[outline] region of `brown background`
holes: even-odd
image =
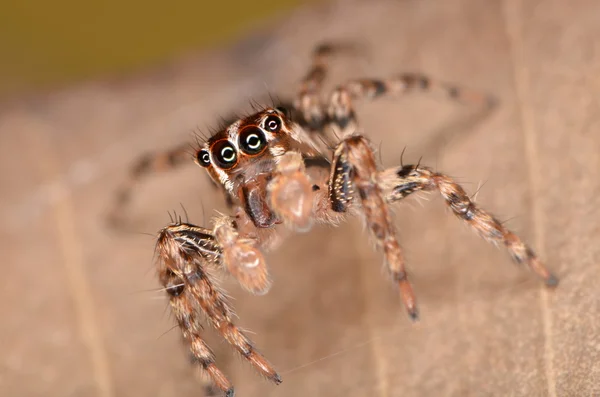
[[[196,125],[205,130],[232,109],[247,109],[249,100],[292,95],[298,80],[307,67],[312,46],[324,40],[344,39],[362,43],[365,52],[360,56],[343,56],[334,62],[332,74],[336,82],[359,76],[387,76],[399,71],[417,71],[496,94],[502,102],[498,110],[476,124],[473,109],[426,96],[416,96],[361,105],[359,114],[365,131],[382,150],[382,161],[386,166],[397,165],[402,148],[407,146],[405,161],[422,160],[460,179],[472,193],[480,182],[486,182],[477,199],[530,241],[563,281],[556,291],[546,291],[532,276],[512,265],[504,252],[487,245],[447,213],[439,199],[412,200],[397,206],[397,223],[420,302],[422,321],[411,326],[389,281],[356,219],[336,229],[322,227],[297,237],[268,257],[276,283],[265,297],[248,296],[231,282],[225,284],[235,299],[240,325],[254,332],[256,343],[283,374],[284,383],[277,388],[263,381],[208,330],[221,367],[231,376],[240,396],[600,396],[599,258],[600,210],[600,103],[600,3],[593,0],[565,1],[352,1],[334,2],[302,9],[229,48],[208,52],[136,78],[94,82],[5,104],[0,114],[0,142],[3,275],[0,293],[3,315],[0,330],[0,394],[8,396],[199,396],[202,392],[189,367],[162,293],[145,292],[157,287],[152,265],[153,238],[140,233],[114,233],[104,226],[104,215],[115,191],[135,158],[148,150],[165,148],[189,139]],[[139,188],[130,217],[136,231],[153,233],[169,221],[166,212],[184,205],[196,223],[224,206],[195,166],[155,178]]]

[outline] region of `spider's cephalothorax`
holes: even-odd
[[[216,218],[212,230],[179,221],[174,222],[159,231],[157,247],[159,279],[169,297],[173,312],[196,361],[210,376],[211,381],[228,396],[234,395],[231,383],[215,365],[213,354],[202,338],[202,314],[228,342],[262,374],[277,384],[282,380],[270,363],[255,349],[251,341],[233,322],[233,311],[224,293],[217,288],[212,271],[216,268],[224,269],[238,280],[242,287],[254,294],[266,294],[271,283],[262,252],[274,248],[289,232],[309,230],[314,222],[336,224],[348,215],[362,215],[371,236],[382,253],[392,280],[397,284],[403,301],[411,318],[416,319],[418,314],[414,295],[408,279],[402,252],[396,237],[389,206],[418,191],[437,191],[453,213],[490,242],[505,246],[515,262],[528,267],[549,286],[556,286],[559,280],[549,272],[530,247],[489,213],[480,208],[451,177],[421,165],[402,165],[386,169],[379,169],[368,139],[356,133],[356,117],[353,107],[353,100],[414,91],[437,91],[454,100],[488,106],[494,102],[476,92],[437,82],[419,74],[405,74],[385,80],[371,79],[353,80],[337,87],[326,101],[321,96],[321,85],[326,73],[326,59],[336,47],[322,45],[316,49],[312,68],[303,80],[299,94],[289,110],[293,119],[280,109],[268,108],[232,123],[203,143],[194,154],[196,163],[206,169],[214,182],[223,188],[233,209],[233,216],[220,215]],[[131,186],[151,170],[171,167],[181,164],[185,152],[181,147],[164,153],[143,158],[133,170],[130,182],[119,194],[116,215],[121,212],[130,195]]]
[[[284,111],[269,108],[233,123],[207,140],[196,153],[196,163],[206,169],[214,182],[221,185],[230,196],[237,198],[256,227],[267,228],[281,222],[277,214],[273,212],[267,199],[267,188],[276,172],[285,158],[286,153],[300,153],[304,156],[316,157],[319,153],[298,134],[300,127],[284,116]]]

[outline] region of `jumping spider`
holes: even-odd
[[[523,241],[490,214],[477,206],[459,185],[448,176],[421,165],[402,165],[382,170],[378,167],[371,144],[366,137],[356,133],[356,117],[353,106],[354,99],[372,99],[390,94],[402,94],[414,91],[438,91],[455,100],[486,105],[491,103],[486,96],[454,86],[437,82],[421,74],[406,74],[384,80],[374,79],[353,80],[337,87],[326,102],[321,99],[321,87],[327,71],[326,60],[338,47],[323,44],[315,50],[312,68],[302,81],[300,92],[290,109],[267,108],[232,123],[199,145],[195,153],[195,162],[207,171],[214,182],[223,188],[234,209],[234,216],[216,216],[212,230],[176,220],[159,232],[156,246],[159,279],[169,297],[172,310],[195,359],[225,396],[234,396],[233,386],[215,364],[215,357],[202,338],[201,316],[205,315],[211,325],[264,376],[279,385],[282,379],[265,357],[256,350],[251,340],[233,322],[233,310],[224,293],[217,287],[211,271],[219,267],[236,278],[243,288],[254,294],[266,294],[272,284],[262,252],[273,249],[292,231],[309,231],[313,223],[337,224],[348,215],[361,215],[378,249],[382,251],[391,278],[398,286],[402,300],[411,318],[416,319],[418,314],[412,287],[408,280],[403,254],[396,237],[389,206],[413,193],[421,191],[438,191],[452,212],[488,241],[505,246],[516,263],[528,266],[549,286],[557,286],[558,280]],[[132,171],[133,184],[151,170],[176,166],[186,158],[184,148],[177,149],[142,159]],[[120,193],[116,214],[121,211],[130,194],[131,183]]]

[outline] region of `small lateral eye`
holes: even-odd
[[[242,151],[247,154],[252,155],[258,154],[263,151],[267,144],[265,136],[261,129],[254,127],[250,127],[243,130],[239,135],[239,145]]]
[[[210,166],[210,156],[207,150],[200,150],[197,154],[197,160],[200,165],[204,167],[206,167]]]
[[[290,110],[286,107],[282,106],[278,106],[277,108],[276,106],[276,110],[285,115],[285,117],[290,118],[290,114],[291,114]]]
[[[220,168],[227,169],[233,167],[237,162],[237,153],[235,149],[231,143],[227,140],[223,140],[215,143],[212,148],[213,157]]]
[[[271,115],[266,118],[264,125],[265,129],[271,132],[277,132],[281,129],[282,123],[280,118],[274,115]]]

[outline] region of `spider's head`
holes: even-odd
[[[196,153],[196,163],[207,170],[214,181],[223,185],[230,193],[234,193],[238,186],[273,171],[278,159],[282,155],[294,145],[293,125],[281,110],[268,108],[235,122],[208,139]]]

